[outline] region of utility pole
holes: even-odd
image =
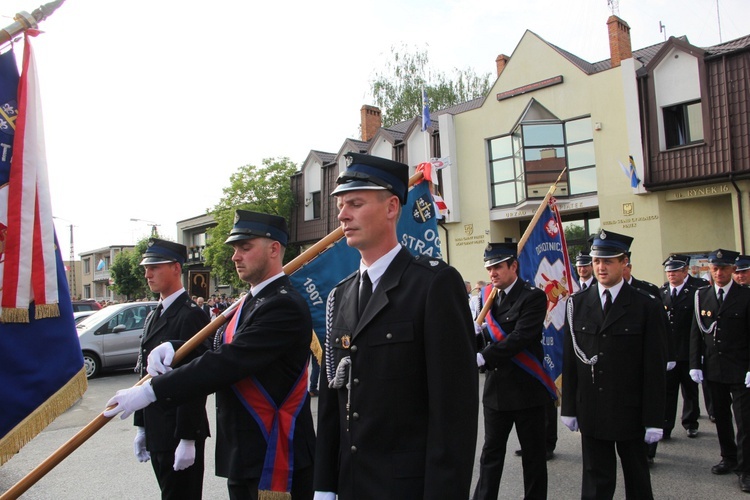
[[[130,221],[135,222],[144,222],[151,226],[152,230],[151,235],[152,238],[157,238],[159,237],[157,229],[157,227],[161,225],[152,221],[151,221],[135,218],[131,218]]]

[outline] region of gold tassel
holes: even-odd
[[[55,318],[60,316],[59,306],[56,302],[52,304],[40,304],[35,306],[35,319]]]
[[[258,500],[291,500],[292,498],[291,493],[287,492],[282,492],[266,490],[259,490]]]
[[[313,330],[312,337],[310,347],[311,351],[317,360],[319,365],[323,364],[322,363],[323,352],[318,338],[315,332]]]
[[[74,403],[80,399],[87,389],[87,381],[83,367],[74,377],[23,420],[19,423],[7,434],[0,439],[0,466],[6,462],[54,420],[71,407]]]
[[[30,323],[29,310],[26,308],[5,308],[1,310],[0,322],[1,321],[4,323]]]

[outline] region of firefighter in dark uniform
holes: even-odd
[[[579,279],[579,289],[584,290],[592,286],[597,281],[593,274],[592,259],[588,252],[579,252],[575,260],[576,273],[577,271]]]
[[[714,414],[722,461],[711,468],[714,474],[726,474],[734,471],[739,475],[740,489],[745,492],[750,492],[750,403],[750,319],[750,289],[738,285],[731,280],[738,252],[719,249],[709,255],[709,266],[714,285],[702,288],[696,292],[694,316],[691,333],[690,360],[690,375],[697,384],[706,379],[714,406]],[[737,438],[736,442],[732,422],[732,409],[737,427]]]
[[[735,282],[745,287],[750,286],[750,256],[746,255],[739,255],[735,260],[735,270],[733,274],[733,278]]]
[[[338,187],[333,191],[339,211],[338,216],[348,244],[360,252],[360,269],[339,283],[328,296],[326,355],[319,394],[315,480],[316,499],[360,500],[407,500],[427,498],[468,499],[472,476],[478,418],[478,379],[473,327],[463,279],[457,271],[440,260],[423,256],[414,257],[399,242],[395,226],[407,198],[408,165],[368,155],[349,153],[352,162],[337,180]]]
[[[508,436],[514,424],[521,444],[525,499],[543,499],[547,497],[548,480],[547,476],[545,435],[546,412],[553,398],[541,381],[526,370],[534,367],[541,369],[543,350],[541,343],[548,299],[543,291],[518,278],[517,244],[513,243],[490,243],[484,253],[485,267],[488,271],[492,286],[499,291],[486,319],[486,325],[483,331],[487,344],[477,355],[478,365],[487,371],[483,395],[485,438],[480,461],[480,476],[473,496],[474,500],[496,500],[503,471]]]
[[[561,419],[570,430],[581,432],[583,470],[581,499],[605,499],[613,497],[616,485],[616,450],[621,460],[627,498],[649,499],[653,497],[647,458],[647,444],[661,439],[664,416],[667,345],[663,311],[660,301],[624,282],[623,274],[632,237],[603,230],[593,239],[591,254],[598,284],[574,295],[568,302],[563,368],[563,387]]]
[[[137,458],[141,461],[150,459],[164,499],[200,499],[202,495],[205,439],[210,435],[205,405],[206,396],[196,398],[181,405],[167,409],[154,405],[134,413],[134,422],[138,429],[134,447]],[[151,291],[160,294],[160,301],[157,307],[146,319],[139,357],[139,369],[141,377],[145,376],[147,358],[152,349],[165,342],[183,343],[208,324],[208,318],[197,304],[192,301],[181,282],[182,267],[187,257],[186,246],[174,242],[151,238],[140,265],[145,267],[145,276]],[[207,340],[191,353],[187,361],[198,356],[209,347]]]

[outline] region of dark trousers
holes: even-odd
[[[681,418],[681,424],[684,429],[699,429],[698,419],[700,416],[698,385],[689,377],[689,365],[688,361],[677,361],[675,368],[666,373],[666,400],[664,429],[665,435],[669,435],[675,426],[678,397],[678,391],[681,390],[683,400],[683,404]]]
[[[320,366],[315,355],[311,355],[311,370],[309,382],[309,391],[312,392],[317,393],[319,388],[318,385],[319,384]]]
[[[750,437],[748,433],[750,429],[750,390],[742,384],[725,384],[708,380],[708,385],[714,405],[714,415],[716,419],[716,427],[721,451],[721,455],[724,460],[737,462],[737,471],[743,473],[750,473]],[[736,441],[735,439],[734,428],[732,420],[732,412],[734,412],[734,422],[737,426]]]
[[[708,381],[704,380],[701,384],[707,413],[710,417],[714,417],[714,410],[713,403],[710,392],[708,388]]]
[[[514,411],[498,411],[484,406],[485,438],[480,461],[480,474],[477,486],[473,496],[473,500],[497,500],[505,460],[508,437],[513,426],[515,424],[519,442],[523,451],[522,459],[525,499],[547,499],[547,474],[545,440],[545,405]]]
[[[581,499],[586,500],[604,500],[613,498],[616,486],[617,464],[616,450],[622,464],[623,475],[625,486],[625,495],[627,499],[648,500],[653,498],[647,459],[647,446],[642,438],[622,441],[599,440],[582,434],[581,438],[583,466]]]
[[[174,451],[168,452],[151,452],[151,463],[161,491],[161,499],[166,500],[200,500],[202,496],[204,465],[204,450],[205,440],[197,440],[195,443],[196,457],[193,465],[180,471],[174,471]]]
[[[292,480],[291,496],[293,500],[312,500],[314,495],[313,484],[313,467],[311,466],[300,470],[294,470]],[[237,479],[229,478],[227,482],[229,497],[230,500],[258,500],[259,478],[243,478]]]
[[[546,451],[551,452],[555,450],[558,437],[557,432],[557,425],[558,419],[556,402],[552,399],[546,407],[545,416],[546,421],[545,424],[545,429]]]

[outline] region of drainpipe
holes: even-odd
[[[450,264],[448,239],[449,233],[448,229],[444,224],[444,223],[439,221],[438,223],[438,227],[443,229],[445,233],[445,240],[441,240],[445,242],[445,252],[443,255],[443,260],[448,264]]]
[[[739,225],[740,247],[740,253],[745,254],[744,222],[743,213],[742,193],[740,189],[736,183],[732,174],[730,172],[730,181],[734,187],[737,194],[737,201],[739,217]]]

